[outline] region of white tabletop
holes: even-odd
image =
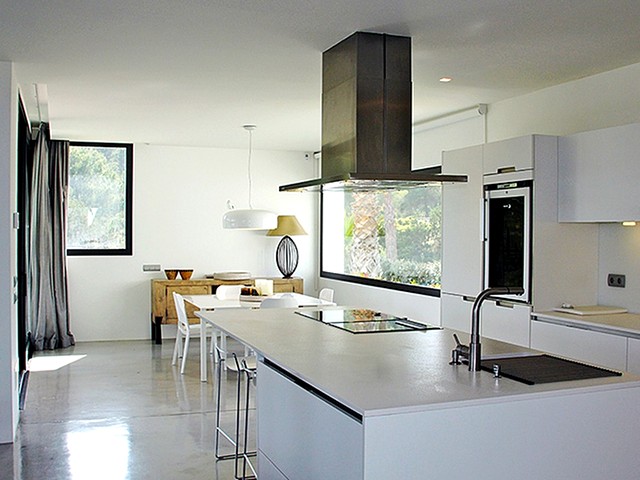
[[[201,310],[212,310],[222,308],[259,308],[261,301],[268,297],[256,297],[256,301],[228,300],[221,300],[215,295],[184,295],[183,298],[188,302],[192,304]],[[314,297],[296,293],[277,293],[269,297],[275,298],[279,298],[285,295],[291,296],[296,299],[299,307],[305,307],[326,305],[327,306],[336,304]]]
[[[215,295],[186,295],[182,297],[201,311],[212,311],[224,309],[235,310],[259,309],[262,300],[269,297],[258,297],[257,301],[225,300],[221,300]],[[292,292],[290,293],[277,293],[270,297],[279,298],[285,295],[291,296],[297,300],[298,304],[298,308],[321,308],[335,306],[335,302],[329,302],[318,298]],[[200,371],[201,381],[207,382],[207,360],[206,362],[207,341],[206,336],[202,336],[200,343]],[[222,346],[222,350],[226,352],[226,341],[224,332],[221,337]],[[200,324],[204,332],[205,320],[201,318]]]

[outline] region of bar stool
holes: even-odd
[[[257,474],[249,458],[256,455],[256,450],[248,451],[249,411],[250,385],[256,380],[256,357],[243,357],[239,359],[236,354],[232,353],[234,362],[225,368],[237,372],[236,393],[236,408],[235,431],[232,435],[223,429],[220,422],[221,406],[222,371],[225,367],[226,359],[226,353],[216,345],[217,366],[216,385],[217,392],[215,438],[215,455],[217,460],[234,459],[234,475],[236,479],[257,479]],[[234,453],[221,455],[219,451],[220,436],[224,437],[234,448]],[[242,395],[242,377],[246,378],[244,401]],[[253,476],[247,476],[247,464]],[[242,460],[242,475],[240,475],[240,464]]]

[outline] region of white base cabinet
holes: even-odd
[[[598,332],[579,328],[569,325],[562,325],[550,323],[534,319],[531,323],[531,348],[618,370],[627,370],[627,337]]]
[[[635,374],[640,375],[640,339],[632,338],[628,338],[628,346],[627,369],[628,371]]]
[[[469,334],[471,329],[471,312],[474,298],[442,293],[441,296],[441,326],[445,328],[462,331]]]
[[[259,362],[257,395],[258,413],[257,427],[258,435],[258,467],[260,480],[299,479],[302,471],[306,480],[347,479],[363,479],[364,452],[363,425],[336,405],[331,404],[311,388],[294,379],[289,378],[263,362]]]
[[[501,301],[486,301],[481,308],[481,336],[526,347],[529,347],[530,339],[530,328],[531,306],[527,304],[523,304]]]
[[[526,347],[529,347],[531,306],[527,304],[521,304],[512,302],[487,300],[483,303],[480,313],[480,336]],[[471,297],[441,293],[441,326],[447,328],[461,331],[469,334],[471,330],[472,305],[475,299]]]

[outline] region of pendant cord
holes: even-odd
[[[248,195],[248,200],[249,208],[253,210],[252,201],[252,184],[251,171],[252,149],[252,130],[248,128],[249,134],[249,145],[248,164],[247,162],[248,168],[248,184],[249,188]]]

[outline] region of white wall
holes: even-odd
[[[17,272],[16,261],[16,233],[12,226],[12,212],[17,210],[16,195],[16,162],[17,88],[13,73],[13,65],[7,62],[0,62],[0,333],[0,405],[0,444],[13,442],[19,418],[18,405],[18,364],[17,341],[17,317],[15,304],[13,300],[14,291],[13,280]]]
[[[228,199],[238,208],[246,208],[248,204],[247,150],[134,145],[134,255],[127,257],[69,257],[68,262],[71,329],[77,341],[150,338],[150,279],[164,277],[163,273],[142,273],[142,264],[159,263],[164,268],[178,267],[195,269],[193,279],[218,271],[245,270],[260,276],[281,276],[275,264],[275,251],[279,238],[265,236],[265,232],[223,230],[222,219]],[[309,235],[294,237],[300,253],[300,262],[295,274],[304,278],[307,290],[317,275],[315,225],[318,196],[309,193],[278,193],[278,185],[315,177],[315,159],[305,159],[303,152],[264,151],[254,150],[252,159],[253,207],[269,209],[280,214],[295,214]],[[163,335],[171,335],[175,329],[164,326]]]
[[[523,96],[490,105],[487,117],[488,142],[533,133],[562,135],[631,123],[640,122],[640,96],[637,89],[640,84],[640,64],[636,64],[549,88]],[[599,239],[598,258],[584,260],[598,262],[598,303],[606,305],[618,305],[640,313],[640,297],[637,292],[640,281],[640,227],[624,227],[614,224],[602,224],[599,228]],[[623,289],[608,287],[606,283],[607,273],[625,273],[627,287]],[[606,164],[603,164],[603,175],[606,175]]]
[[[640,63],[570,82],[490,105],[487,116],[488,142],[529,134],[569,135],[574,133],[636,122],[640,121],[640,95],[638,95],[638,83],[640,79]]]

